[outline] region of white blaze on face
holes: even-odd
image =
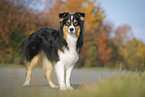
[[[74,34],[75,34],[75,28],[73,24],[73,15],[71,15],[71,25],[68,30],[69,33]]]
[[[73,21],[73,15],[71,15],[71,21]]]

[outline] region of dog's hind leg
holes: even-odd
[[[58,86],[53,83],[51,78],[51,74],[53,70],[53,63],[52,62],[48,60],[46,56],[43,56],[42,60],[43,68],[45,71],[45,76],[47,80],[47,81],[49,84],[51,88],[58,88]]]
[[[53,83],[51,79],[51,73],[53,72],[49,69],[50,70],[46,70],[45,76],[51,88],[58,88],[58,86]]]
[[[34,66],[38,63],[39,57],[39,55],[35,56],[30,62],[25,62],[25,63],[27,67],[26,77],[25,82],[23,85],[24,86],[29,86],[29,85],[31,74],[33,67],[36,67]]]

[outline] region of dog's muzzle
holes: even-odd
[[[69,33],[74,34],[75,34],[75,27],[72,25],[71,25],[68,30]]]

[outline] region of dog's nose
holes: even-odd
[[[75,28],[70,28],[70,31],[73,31],[74,29]]]

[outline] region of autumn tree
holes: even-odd
[[[107,61],[109,61],[111,54],[111,50],[108,46],[106,42],[107,42],[107,37],[105,33],[105,31],[102,31],[100,35],[99,37],[98,35],[97,41],[98,41],[97,45],[99,52],[100,65],[102,66],[106,65]]]
[[[98,43],[97,38],[100,34],[103,26],[104,25],[103,23],[105,16],[104,10],[101,7],[99,3],[97,3],[97,6],[92,5],[94,4],[94,2],[90,2],[87,7],[86,10],[89,10],[85,12],[89,15],[86,18],[85,30],[86,34],[85,32],[85,38],[84,43],[85,41],[84,48],[84,55],[83,53],[84,61],[84,66],[98,66],[96,65],[100,66],[99,59],[99,51],[97,45]]]
[[[144,43],[134,38],[133,37],[133,33],[132,28],[128,25],[123,25],[121,26],[120,26],[116,29],[115,34],[115,38],[113,40],[114,44],[118,47],[119,56],[120,55],[122,56],[120,57],[122,61],[120,61],[120,62],[124,68],[131,69],[140,69],[140,70],[144,68],[145,68],[144,65],[145,59],[144,55],[145,51],[144,45],[145,47]]]
[[[36,13],[31,9],[27,7],[26,7],[25,3],[19,3],[21,2],[18,0],[1,0],[0,3],[0,39],[0,63],[2,62],[9,63],[16,62],[21,63],[17,61],[22,58],[22,51],[24,43],[27,38],[27,36],[32,32],[37,30],[35,29],[39,29],[40,27],[49,25],[49,22],[45,21],[43,17]],[[22,2],[23,0],[22,0],[20,1]],[[26,0],[24,0],[24,1],[28,1]]]
[[[136,56],[139,58],[139,64],[138,64],[141,69],[144,70],[145,70],[145,45],[142,41],[138,41],[138,44]],[[134,38],[133,40],[135,40]]]
[[[120,45],[133,39],[133,33],[132,29],[129,25],[125,24],[126,25],[122,25],[117,28],[115,32],[115,39],[118,41],[116,42],[120,44]]]
[[[133,69],[144,70],[145,68],[145,54],[144,56],[145,52],[145,47],[144,43],[134,38],[133,39],[124,44],[124,48],[121,49],[122,55],[125,61],[124,65],[126,65],[128,69]]]

